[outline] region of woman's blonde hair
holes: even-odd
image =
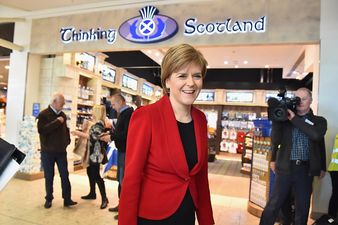
[[[190,45],[188,44],[181,44],[170,48],[166,53],[162,61],[161,68],[161,82],[164,93],[167,94],[170,92],[166,86],[166,81],[172,73],[176,72],[183,67],[191,63],[194,63],[201,67],[202,77],[204,78],[206,74],[207,66],[207,62],[202,53]]]
[[[104,122],[106,117],[106,111],[105,106],[101,105],[94,105],[93,108],[93,113],[92,111],[93,116],[93,120],[95,124],[97,122],[100,121]]]

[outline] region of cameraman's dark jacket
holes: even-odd
[[[292,145],[292,131],[293,127],[297,127],[304,133],[308,136],[309,140],[309,174],[313,176],[319,176],[321,170],[326,171],[326,157],[324,137],[327,129],[327,122],[325,118],[318,116],[313,115],[311,110],[306,116],[307,120],[311,122],[307,123],[304,119],[296,115],[294,117],[291,121],[279,122],[273,122],[271,135],[272,141],[272,156],[271,161],[276,161],[276,171],[280,173],[289,173],[290,171],[291,162],[290,160]],[[313,125],[310,124],[312,121]]]

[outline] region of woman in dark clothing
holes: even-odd
[[[100,209],[105,209],[108,204],[108,200],[106,194],[105,186],[104,181],[100,174],[100,164],[105,164],[107,161],[105,150],[105,143],[99,140],[101,134],[105,132],[104,120],[106,116],[106,111],[104,106],[100,105],[95,105],[93,108],[93,121],[92,125],[89,129],[89,133],[85,133],[80,131],[73,131],[72,134],[84,138],[88,139],[87,151],[89,151],[88,163],[89,165],[87,168],[87,174],[89,179],[90,187],[90,191],[88,195],[80,197],[83,199],[88,200],[92,199],[96,199],[96,195],[95,184],[97,184],[99,188],[102,200],[101,204]]]
[[[123,184],[119,206],[119,216],[118,221],[119,225],[195,225],[195,214],[196,214],[199,225],[214,225],[208,180],[208,171],[207,124],[205,115],[199,110],[192,106],[201,89],[206,71],[207,63],[202,54],[190,45],[182,44],[169,49],[162,61],[162,71],[161,78],[164,95],[160,100],[153,104],[141,107],[134,112],[130,121],[127,139],[126,162]]]

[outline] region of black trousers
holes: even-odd
[[[312,192],[312,186],[313,176],[308,176],[309,169],[307,165],[296,165],[292,164],[290,174],[286,174],[276,173],[276,181],[275,185],[272,191],[272,194],[261,216],[260,225],[273,225],[283,204],[287,198],[289,194],[290,189],[293,188],[295,201],[295,225],[306,225],[307,223],[310,205],[310,200]]]
[[[45,183],[46,194],[45,199],[48,201],[52,201],[54,197],[53,196],[53,189],[54,171],[55,163],[56,163],[61,178],[62,196],[65,202],[71,200],[71,184],[70,186],[67,158],[67,152],[58,152],[54,153],[46,152],[41,152],[41,157],[43,169],[44,169]]]
[[[100,164],[96,163],[91,163],[87,169],[87,174],[89,179],[90,189],[90,194],[94,195],[96,194],[95,185],[96,184],[98,185],[102,199],[103,200],[104,200],[108,197],[106,197],[106,193],[104,181],[100,174]]]
[[[335,218],[337,218],[338,206],[338,171],[330,171],[330,173],[332,184],[332,194],[330,199],[329,204],[328,214]]]

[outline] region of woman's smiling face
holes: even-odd
[[[166,81],[166,87],[170,89],[170,99],[172,104],[178,106],[191,106],[199,94],[203,84],[202,70],[201,67],[194,63],[191,63],[181,68],[177,71],[171,74]]]

